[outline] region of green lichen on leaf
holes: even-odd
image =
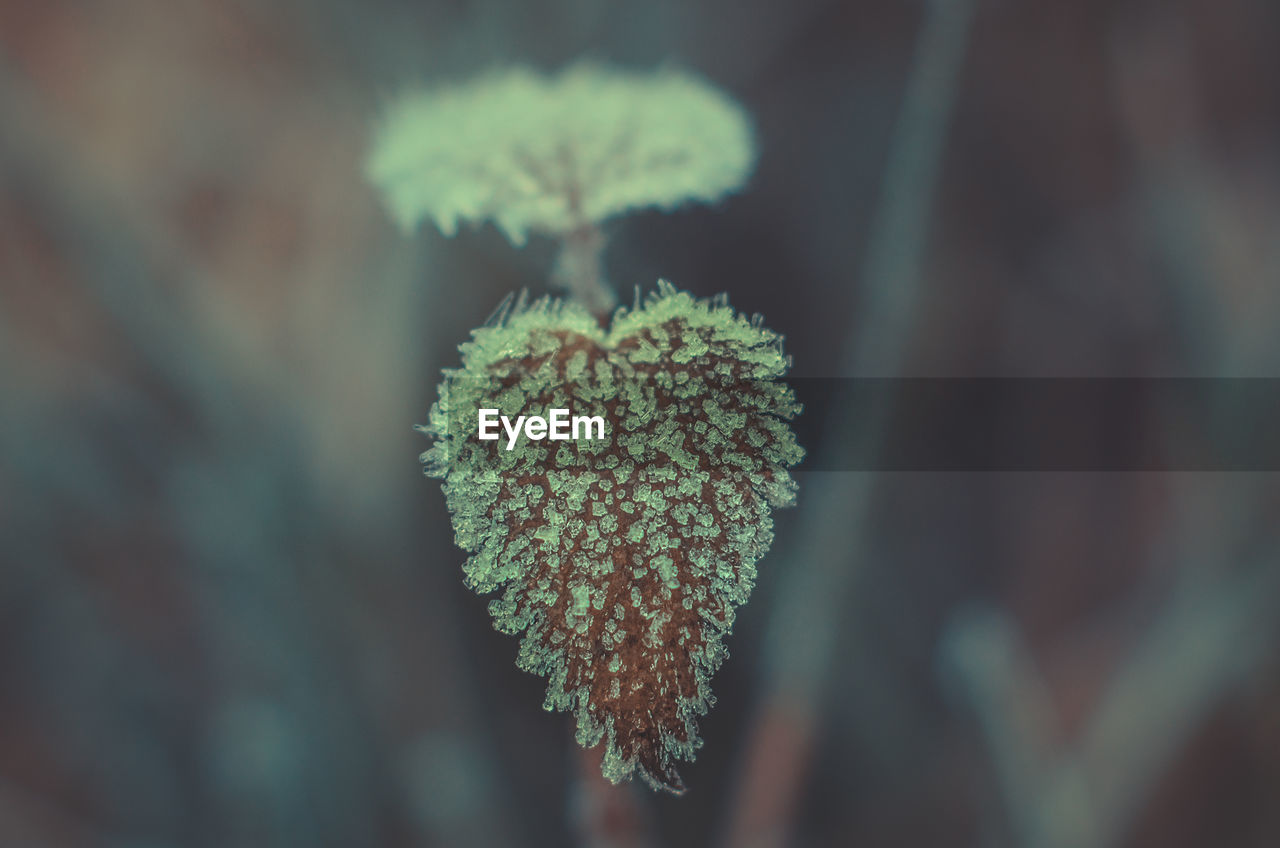
[[[709,680],[727,655],[723,642],[755,581],[756,566],[772,542],[771,507],[792,505],[797,490],[788,470],[804,456],[788,423],[800,411],[791,389],[780,380],[789,363],[777,334],[738,314],[721,299],[699,300],[660,282],[658,291],[633,310],[619,309],[607,330],[579,305],[548,300],[518,307],[461,344],[462,368],[447,370],[424,432],[437,441],[422,457],[428,475],[441,478],[459,546],[472,553],[464,565],[465,583],[479,593],[499,592],[489,607],[499,631],[521,635],[518,666],[549,679],[544,707],[574,712],[581,745],[606,744],[602,771],[615,783],[637,772],[652,786],[678,792],[684,788],[674,764],[692,759],[700,743],[696,723],[714,701]],[[521,439],[508,451],[506,438],[484,442],[476,436],[480,408],[497,408],[505,415],[546,415],[552,407],[606,419],[606,439],[563,441]]]

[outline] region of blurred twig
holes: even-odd
[[[1280,569],[1274,568],[1276,550],[1241,573],[1211,585],[1186,586],[1176,594],[1111,677],[1112,682],[1076,739],[1060,750],[1052,741],[1058,729],[1037,671],[1011,620],[994,609],[957,615],[944,635],[940,651],[946,668],[977,715],[992,756],[1019,844],[1032,848],[1065,848],[1084,844],[1104,848],[1121,844],[1153,785],[1194,728],[1272,649],[1280,603]]]
[[[1052,741],[1060,732],[1030,654],[1009,615],[993,610],[974,611],[954,617],[939,646],[942,666],[975,712],[991,755],[1018,844],[1039,848],[1085,845],[1109,848],[1123,843],[1161,775],[1212,710],[1274,652],[1280,615],[1280,553],[1267,504],[1268,474],[1205,475],[1177,474],[1170,537],[1159,552],[1173,567],[1154,572],[1174,579],[1154,590],[1167,596],[1162,608],[1109,678],[1108,685],[1075,738],[1060,746]],[[1256,314],[1274,316],[1275,288],[1232,278],[1232,268],[1216,263],[1210,240],[1211,180],[1197,149],[1193,110],[1182,95],[1191,77],[1184,28],[1163,26],[1117,46],[1114,58],[1125,125],[1138,160],[1138,191],[1151,245],[1168,281],[1190,371],[1222,379],[1209,434],[1194,434],[1222,444],[1251,424],[1250,411],[1233,403],[1232,374],[1275,371],[1275,345],[1258,345],[1234,326],[1228,292],[1256,291],[1261,299]],[[1168,98],[1169,79],[1180,81],[1178,98]],[[1176,420],[1177,410],[1159,410],[1166,420]],[[1259,526],[1266,537],[1259,546],[1254,538]]]
[[[368,475],[368,455],[334,421],[352,416],[299,377],[298,363],[241,330],[246,315],[220,297],[213,271],[179,241],[157,202],[143,191],[112,189],[92,165],[72,123],[18,74],[0,74],[0,159],[25,211],[46,227],[80,297],[105,316],[129,356],[102,364],[104,385],[58,408],[23,410],[24,431],[38,432],[37,451],[6,439],[6,454],[22,457],[17,484],[25,484],[23,504],[47,520],[22,530],[41,582],[31,593],[61,607],[76,598],[110,615],[113,600],[91,586],[75,595],[65,587],[85,564],[64,556],[56,535],[64,481],[84,490],[85,468],[69,468],[75,454],[57,444],[66,435],[102,469],[98,495],[117,510],[89,509],[90,531],[107,527],[123,536],[144,521],[174,537],[165,562],[145,564],[187,590],[206,657],[190,658],[201,700],[180,740],[197,755],[179,781],[159,771],[162,792],[125,768],[171,742],[130,714],[138,691],[162,675],[154,660],[114,631],[102,638],[81,614],[64,638],[86,637],[101,650],[122,639],[114,691],[36,692],[31,702],[94,710],[50,718],[60,735],[101,739],[74,749],[95,766],[93,791],[109,797],[125,831],[138,824],[130,811],[172,796],[171,815],[225,844],[376,844],[388,811],[383,809],[398,758],[376,759],[385,730],[374,726],[358,660],[365,656],[419,657],[395,642],[396,631],[362,619],[361,594],[380,588],[406,597],[421,592],[408,567],[377,570],[378,560],[406,558],[397,544],[416,537],[402,510],[377,508],[385,536],[375,538],[352,501],[362,482],[336,479],[332,490],[317,490],[317,448],[327,448]],[[301,316],[297,343],[330,374],[385,380],[391,391],[361,394],[383,404],[409,403],[431,323],[437,320],[430,300],[442,287],[422,285],[420,263],[373,265],[392,274],[370,295],[353,279],[313,313]],[[416,717],[418,727],[433,721],[451,730],[466,758],[492,757],[489,737],[479,732],[458,639],[430,638],[432,669],[413,668],[410,677],[433,672],[443,715]],[[120,458],[120,444],[75,413],[101,400],[128,408],[119,424],[159,458],[154,479],[105,461]],[[450,832],[452,845],[522,844],[503,811],[467,818]],[[407,439],[412,418],[407,409],[359,410]],[[302,288],[290,304],[316,306],[327,294]],[[436,616],[416,614],[415,636],[433,632]],[[83,685],[102,676],[66,669],[65,683]],[[441,817],[424,816],[420,836],[434,839]],[[405,479],[413,479],[413,448],[404,451]],[[176,405],[144,403],[155,390]],[[139,476],[159,494],[144,498]],[[382,495],[392,488],[383,476],[374,485]],[[122,560],[134,553],[126,549],[105,552]],[[191,699],[191,690],[164,694]],[[486,781],[485,794],[502,793]]]
[[[71,259],[78,280],[150,368],[197,411],[202,420],[235,431],[244,416],[229,400],[229,393],[256,384],[248,375],[265,378],[272,367],[267,357],[238,361],[242,371],[229,381],[225,361],[215,365],[208,354],[215,346],[207,334],[208,328],[184,300],[191,290],[208,281],[193,279],[188,262],[157,234],[163,229],[147,225],[149,213],[130,199],[111,195],[80,159],[80,155],[53,128],[53,116],[17,82],[18,76],[0,72],[0,114],[7,116],[0,130],[0,160],[9,164],[9,180],[28,204],[45,206],[34,211],[58,223],[54,233],[65,242],[58,245],[60,254]],[[181,285],[163,285],[158,277],[169,276]],[[276,386],[288,385],[284,379],[276,379]]]
[[[792,549],[776,559],[790,563],[779,586],[779,598],[766,632],[762,699],[747,742],[747,769],[734,797],[726,844],[760,846],[780,844],[786,839],[818,722],[824,682],[831,668],[837,631],[857,570],[854,564],[865,551],[867,517],[878,478],[870,472],[810,474]],[[895,129],[864,270],[864,304],[841,362],[843,374],[899,375],[923,283],[921,275],[938,171],[974,7],[972,0],[932,0],[925,5],[925,18],[899,119]],[[837,431],[846,431],[848,422],[862,421],[864,441],[857,448],[873,453],[882,439],[889,409],[848,409],[838,407],[831,412]],[[850,467],[847,443],[822,444],[823,467]]]

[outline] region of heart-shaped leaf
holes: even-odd
[[[773,541],[770,507],[793,504],[796,486],[787,470],[804,456],[787,422],[800,411],[790,388],[779,381],[789,363],[778,335],[736,314],[721,298],[703,302],[660,282],[658,291],[632,312],[621,308],[607,331],[581,306],[549,300],[515,308],[460,346],[464,367],[447,371],[425,432],[438,442],[422,456],[428,475],[441,477],[459,546],[473,553],[464,566],[466,584],[479,593],[503,592],[489,607],[499,631],[523,635],[517,665],[549,679],[545,708],[575,712],[578,743],[590,747],[605,741],[603,772],[615,783],[637,771],[650,785],[676,792],[684,790],[674,761],[691,760],[700,745],[695,722],[714,701],[708,682],[727,654],[722,642],[755,580],[755,564]],[[481,409],[495,409],[513,421],[559,408],[606,422],[603,439],[512,439],[501,428],[496,441],[477,438]]]

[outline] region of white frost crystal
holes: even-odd
[[[454,234],[459,220],[493,220],[515,245],[523,243],[529,232],[562,236],[634,207],[672,208],[689,201],[714,201],[744,184],[756,158],[750,125],[744,111],[728,97],[695,76],[671,70],[642,74],[580,63],[550,78],[521,67],[497,72],[464,84],[405,96],[393,105],[379,127],[367,164],[368,177],[381,190],[393,217],[408,232],[427,216],[447,235]]]

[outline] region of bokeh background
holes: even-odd
[[[514,249],[488,225],[448,239],[426,226],[409,239],[396,232],[361,173],[372,125],[393,94],[516,62],[553,70],[583,55],[640,69],[670,63],[701,73],[743,102],[755,119],[762,156],[749,189],[715,207],[635,215],[609,225],[608,274],[622,293],[664,279],[767,317],[805,376],[1280,376],[1280,6],[1270,0],[650,0],[646,3],[368,0],[8,0],[0,3],[0,846],[448,846],[675,845],[1274,846],[1280,843],[1280,550],[1276,477],[1263,473],[809,473],[740,616],[684,798],[608,786],[572,742],[570,717],[541,711],[543,682],[514,668],[516,641],[492,632],[485,601],[465,590],[438,482],[422,479],[416,459],[439,368],[456,364],[456,346],[513,289],[545,293],[553,245]]]

